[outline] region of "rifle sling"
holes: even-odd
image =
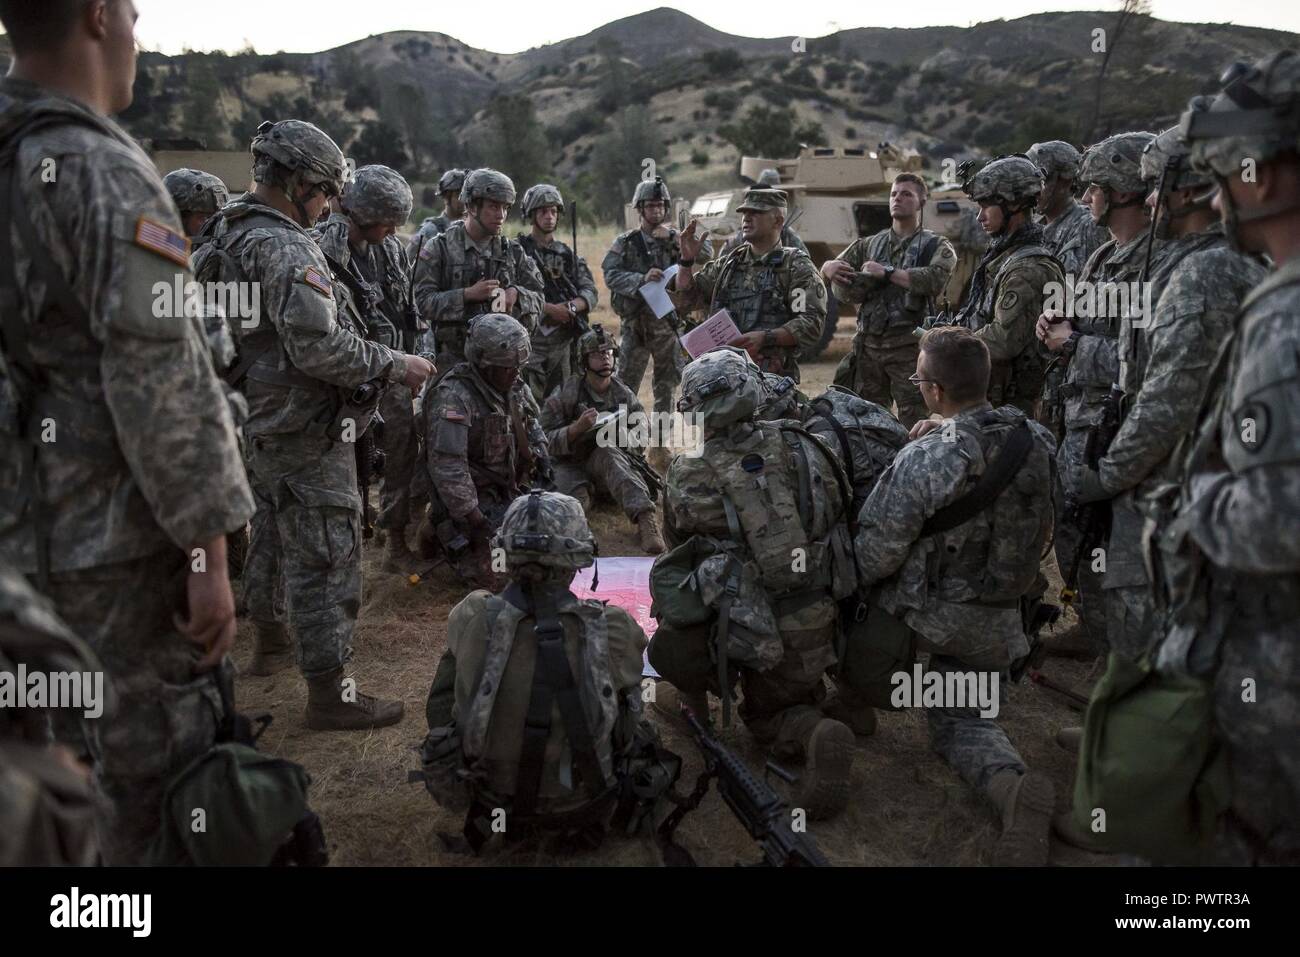
[[[935,512],[923,526],[921,532],[923,538],[959,527],[993,504],[1019,471],[1032,448],[1033,438],[1026,420],[1022,420],[1012,431],[997,457],[979,478],[975,486],[960,498]]]

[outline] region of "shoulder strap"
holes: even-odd
[[[923,537],[948,531],[965,523],[990,506],[1015,477],[1033,447],[1033,437],[1026,420],[1022,420],[1011,432],[997,457],[988,467],[971,490],[955,501],[935,512],[923,526],[921,532]]]
[[[835,419],[830,404],[820,397],[811,403],[816,415],[828,422],[836,436],[844,456],[844,469],[847,474],[847,483],[850,488],[856,487],[856,469],[848,435],[842,424]],[[857,516],[848,516],[850,523],[855,523]]]

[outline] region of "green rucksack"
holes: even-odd
[[[1230,791],[1226,759],[1214,733],[1213,679],[1157,671],[1147,660],[1137,664],[1113,654],[1088,706],[1076,780],[1074,808],[1075,823],[1105,848],[1137,854],[1160,863],[1192,863],[1205,854],[1213,838],[1217,819],[1228,807]],[[1104,811],[1104,830],[1092,831],[1096,811]]]

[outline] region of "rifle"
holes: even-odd
[[[1078,547],[1071,560],[1068,571],[1063,577],[1063,585],[1060,595],[1063,606],[1070,607],[1077,597],[1077,581],[1085,556],[1108,539],[1111,519],[1111,508],[1109,500],[1085,504],[1068,501],[1065,509],[1064,520],[1073,524],[1082,533]],[[1095,470],[1117,434],[1121,423],[1121,403],[1125,394],[1113,384],[1102,408],[1102,419],[1089,429],[1084,452],[1084,463],[1087,468]]]
[[[759,866],[830,866],[811,837],[805,833],[796,833],[791,826],[788,808],[767,784],[755,776],[739,757],[718,740],[697,718],[689,708],[683,706],[681,711],[704,758],[705,770],[697,779],[693,792],[688,798],[677,800],[678,806],[660,826],[656,835],[665,856],[665,862],[673,866],[693,866],[694,862],[689,853],[672,841],[673,832],[682,819],[701,802],[713,780],[717,779],[720,796],[761,847],[764,854]]]
[[[571,250],[573,258],[571,284],[574,291],[574,297],[578,297],[580,286],[580,275],[577,239],[577,205],[575,200],[570,213],[571,219]],[[577,336],[585,335],[590,329],[588,312],[582,312],[573,317],[577,332]]]
[[[384,425],[383,420],[377,411],[370,425],[353,444],[357,468],[357,486],[363,506],[362,523],[363,540],[369,540],[374,536],[373,523],[375,519],[375,511],[369,503],[369,490],[376,477],[383,477],[386,455],[379,447]]]

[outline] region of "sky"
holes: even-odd
[[[236,51],[251,43],[258,52],[318,52],[374,34],[403,30],[440,31],[474,47],[500,53],[512,53],[581,35],[611,21],[668,4],[722,31],[753,37],[796,36],[814,37],[853,27],[965,26],[993,19],[1013,19],[1036,12],[1074,10],[1115,11],[1117,0],[1087,0],[1078,3],[1041,0],[928,0],[922,3],[845,3],[841,0],[724,0],[693,3],[629,0],[603,0],[599,3],[538,2],[534,0],[495,0],[490,4],[421,4],[408,0],[316,0],[309,4],[255,0],[225,0],[215,5],[198,0],[135,0],[140,16],[137,34],[145,48],[173,54],[186,49]],[[1260,0],[1231,4],[1221,0],[1152,0],[1152,13],[1160,19],[1194,22],[1226,22],[1300,32],[1300,3],[1295,0]]]

